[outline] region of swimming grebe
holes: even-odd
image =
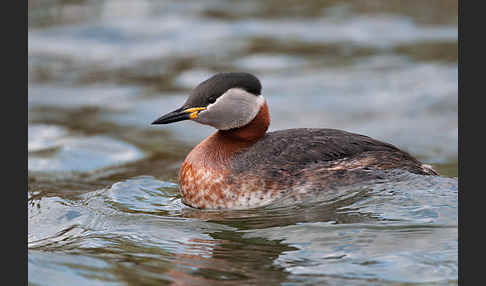
[[[399,169],[422,175],[439,175],[429,166],[423,164],[407,153],[390,144],[378,141],[367,136],[334,129],[312,129],[308,128],[290,129],[266,133],[270,120],[267,104],[261,93],[262,88],[259,80],[253,75],[246,73],[219,73],[199,84],[192,92],[182,107],[155,120],[152,124],[166,124],[188,119],[214,127],[218,130],[199,144],[188,154],[183,163],[179,175],[179,183],[184,203],[195,208],[223,209],[237,209],[252,208],[267,205],[283,197],[292,196],[296,199],[310,191],[320,191],[361,181],[382,178],[386,170]]]

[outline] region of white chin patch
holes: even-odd
[[[251,122],[258,113],[265,101],[262,95],[255,95],[239,88],[233,88],[228,90],[213,103],[207,106],[206,110],[200,112],[195,120],[200,123],[212,126],[220,130],[226,130],[243,126]]]

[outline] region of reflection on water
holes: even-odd
[[[326,203],[274,208],[263,208],[250,211],[202,211],[183,206],[178,197],[176,185],[145,176],[115,183],[109,188],[87,193],[75,200],[64,200],[57,197],[29,199],[29,276],[32,282],[45,282],[44,272],[50,278],[48,285],[62,285],[66,275],[50,275],[53,266],[63,272],[67,271],[85,283],[91,279],[136,282],[185,281],[207,285],[232,281],[237,285],[242,282],[252,284],[302,280],[306,277],[312,281],[339,283],[343,280],[359,283],[364,281],[401,282],[415,283],[441,281],[455,281],[457,277],[457,183],[453,179],[413,176],[399,184],[365,186],[345,190],[340,197]],[[86,262],[77,260],[77,256],[86,257]],[[134,273],[129,270],[134,266],[138,267]],[[45,252],[61,254],[48,256]],[[120,272],[130,277],[119,276]]]
[[[29,1],[28,77],[29,81],[28,126],[28,248],[29,282],[33,285],[150,285],[272,285],[289,284],[376,285],[457,284],[457,191],[457,115],[457,1],[442,0],[424,1],[219,1],[45,1]],[[254,73],[261,79],[272,117],[271,130],[301,127],[337,128],[364,134],[393,143],[435,167],[444,175],[440,178],[406,177],[402,181],[348,188],[331,200],[316,200],[303,205],[279,206],[243,211],[201,211],[182,205],[177,188],[177,173],[181,162],[192,147],[213,131],[210,127],[184,122],[161,128],[149,125],[156,117],[179,106],[193,87],[217,71],[242,70]]]

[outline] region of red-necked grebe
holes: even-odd
[[[187,156],[182,165],[179,175],[179,184],[184,203],[195,208],[224,209],[237,209],[252,208],[267,205],[285,196],[294,196],[297,200],[308,192],[317,190],[323,192],[330,188],[383,177],[387,170],[399,169],[421,175],[439,175],[430,166],[423,164],[409,154],[388,143],[382,142],[366,136],[334,129],[317,129],[303,128],[266,132],[270,123],[269,111],[266,101],[262,95],[260,81],[253,75],[246,73],[219,73],[198,85],[192,92],[182,107],[155,120],[152,124],[165,124],[185,120],[190,120],[219,129],[195,147]]]

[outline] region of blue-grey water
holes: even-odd
[[[426,1],[379,0],[375,1],[114,1],[44,1],[28,2],[28,279],[30,285],[452,285],[458,284],[457,84],[457,1],[442,0]],[[180,164],[192,147],[214,130],[189,121],[165,126],[149,125],[153,120],[183,104],[190,89],[218,71],[250,71],[260,78],[272,118],[270,130],[303,127],[334,128],[365,134],[397,145],[438,170],[442,177],[428,177],[404,174],[399,182],[381,182],[345,188],[331,199],[316,199],[305,204],[236,211],[207,211],[193,209],[182,204],[177,185],[177,175]]]

